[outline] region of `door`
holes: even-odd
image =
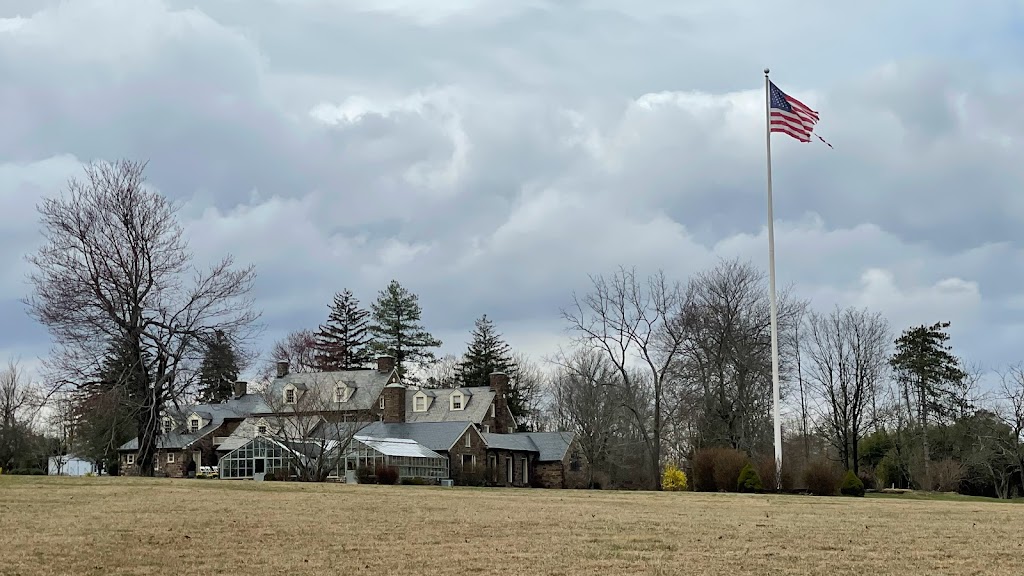
[[[511,456],[506,458],[507,482],[509,485],[513,484],[514,479],[513,472],[513,460]]]
[[[258,458],[254,460],[254,465],[255,467],[254,472],[257,474],[261,474],[265,473],[265,466],[266,460],[263,458]]]

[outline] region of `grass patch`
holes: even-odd
[[[509,489],[454,489],[414,486],[378,486],[123,478],[0,477],[0,573],[33,576],[48,574],[379,574],[383,573],[461,575],[517,572],[534,575],[741,573],[779,574],[870,573],[874,575],[918,573],[1018,574],[1024,572],[1024,550],[1019,543],[1024,524],[1022,509],[1014,504],[919,498],[920,502],[880,495],[864,499],[790,496]]]
[[[1006,500],[977,496],[971,496],[954,493],[942,492],[912,491],[907,490],[900,493],[894,493],[872,492],[866,493],[864,497],[880,499],[911,500],[952,502],[966,502],[1009,503],[1020,504],[1024,503],[1024,498],[1018,498]]]

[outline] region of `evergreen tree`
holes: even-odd
[[[927,432],[930,418],[948,418],[966,411],[963,389],[968,375],[961,369],[960,360],[951,353],[951,348],[947,343],[949,336],[946,332],[950,322],[941,322],[928,326],[922,325],[905,330],[896,341],[896,350],[890,361],[901,387],[902,398],[912,423],[916,420],[919,427],[923,452],[924,480],[929,483],[930,446]]]
[[[227,335],[222,330],[217,330],[212,339],[205,343],[205,349],[199,376],[199,401],[206,403],[218,403],[231,398],[233,394],[233,384],[238,378],[239,372],[238,357]]]
[[[493,322],[484,314],[481,318],[477,319],[466,351],[457,369],[458,381],[465,386],[489,386],[489,377],[492,372],[504,372],[509,375],[510,380],[515,380],[517,373],[517,366],[512,357],[512,352],[509,344],[502,339]]]
[[[372,323],[369,330],[374,339],[371,348],[374,353],[393,355],[396,360],[396,365],[401,375],[405,376],[407,364],[413,362],[432,362],[436,357],[431,349],[441,346],[442,342],[425,330],[420,323],[421,311],[417,295],[410,292],[400,285],[396,280],[392,280],[386,288],[379,293],[377,301],[372,305]]]
[[[363,368],[372,361],[369,348],[368,322],[369,312],[359,306],[359,302],[350,290],[346,289],[341,293],[335,295],[327,323],[320,326],[315,338],[317,368],[322,371],[333,371]]]

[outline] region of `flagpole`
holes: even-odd
[[[776,467],[776,489],[781,490],[782,486],[782,442],[780,408],[780,391],[777,322],[776,281],[775,268],[774,227],[772,189],[771,136],[771,124],[770,113],[771,109],[769,69],[765,67],[766,137],[767,181],[767,226],[769,253],[769,273],[772,375],[773,382],[774,436]]]

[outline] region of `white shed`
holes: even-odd
[[[48,475],[76,476],[84,476],[90,473],[96,474],[96,468],[94,463],[90,461],[74,455],[50,456],[48,463]]]

